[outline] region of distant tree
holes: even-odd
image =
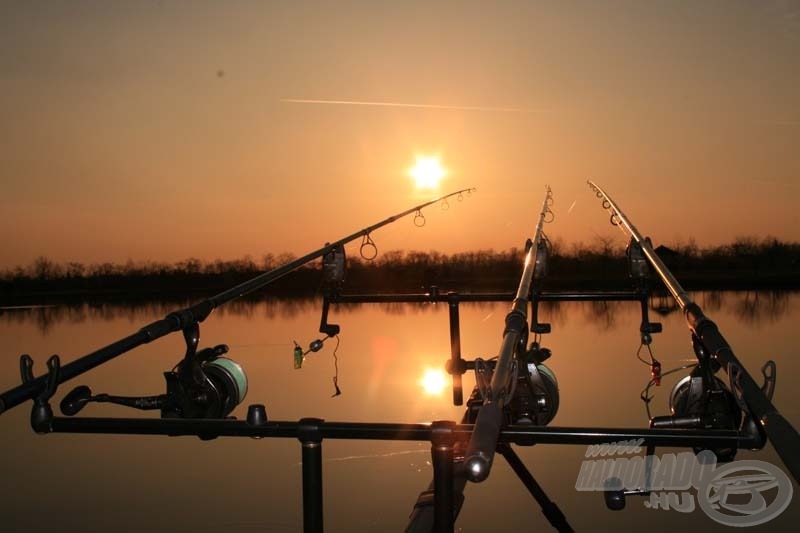
[[[262,266],[263,270],[268,271],[273,269],[278,266],[275,256],[271,253],[267,253],[262,256]]]
[[[60,277],[61,268],[51,260],[43,256],[38,256],[33,263],[32,268],[33,278],[40,280],[48,280]]]
[[[79,262],[68,262],[66,266],[65,273],[67,278],[80,278],[84,277],[86,270],[86,266]]]

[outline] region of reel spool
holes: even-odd
[[[518,424],[544,426],[550,423],[556,415],[559,405],[559,395],[557,378],[552,370],[540,361],[550,357],[550,351],[545,348],[533,348],[530,353],[539,354],[541,358],[526,364],[526,371],[521,372],[517,379],[517,386],[516,393],[510,405],[510,423]]]
[[[541,384],[544,384],[543,390],[540,386],[534,395],[537,402],[536,416],[534,423],[544,426],[550,423],[556,415],[559,405],[559,395],[557,378],[552,370],[544,364],[536,364],[535,366],[541,379]],[[529,371],[531,366],[529,364]]]
[[[221,356],[229,351],[227,345],[219,345],[213,348],[207,348],[198,352],[196,357],[190,361],[183,360],[173,371],[164,373],[167,386],[167,400],[161,411],[162,418],[225,418],[244,400],[248,387],[247,377],[242,367],[237,362]]]
[[[203,370],[208,378],[220,395],[220,398],[222,407],[220,416],[224,417],[231,413],[234,408],[242,402],[246,396],[248,388],[248,383],[246,375],[240,364],[226,357],[219,357],[203,365]]]

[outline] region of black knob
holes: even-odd
[[[604,493],[605,504],[609,510],[618,511],[624,509],[625,505],[625,498],[624,487],[622,486],[622,482],[619,478],[613,477],[605,480],[604,485],[605,490]]]
[[[72,416],[78,413],[92,398],[91,389],[87,386],[83,385],[75,388],[63,398],[60,404],[60,408],[62,413],[67,416]]]
[[[268,420],[266,410],[264,404],[253,404],[248,407],[247,420],[247,424],[251,426],[258,426],[266,424]]]

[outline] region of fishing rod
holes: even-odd
[[[504,409],[513,398],[517,375],[523,367],[531,373],[531,383],[542,383],[550,379],[550,375],[540,371],[536,364],[523,365],[528,351],[527,344],[528,336],[527,307],[531,299],[531,293],[535,282],[534,275],[543,263],[542,258],[546,244],[543,230],[548,214],[552,214],[550,207],[553,202],[552,190],[547,186],[544,200],[538,218],[533,239],[527,241],[524,268],[510,312],[506,316],[503,337],[498,357],[493,369],[490,382],[481,392],[483,400],[475,422],[475,428],[469,442],[464,461],[466,475],[473,483],[485,480],[489,475],[501,428],[504,424]],[[558,403],[551,400],[551,405],[541,406],[554,410]]]
[[[226,362],[217,360],[228,348],[222,344],[209,352],[196,350],[199,337],[199,323],[205,320],[215,308],[260,289],[311,261],[337,251],[343,251],[343,246],[362,237],[360,252],[365,259],[369,260],[377,256],[377,248],[370,235],[373,231],[414,213],[414,225],[420,227],[426,224],[422,209],[439,202],[445,207],[449,198],[469,196],[477,189],[468,187],[417,205],[324,246],[316,250],[184,309],[173,312],[161,319],[143,327],[135,333],[61,366],[56,355],[48,363],[49,372],[34,379],[32,372],[32,360],[25,355],[21,361],[21,370],[23,377],[23,384],[0,394],[0,414],[57,386],[141,345],[145,344],[177,331],[183,331],[187,344],[186,361],[200,357],[201,366],[215,361],[226,366],[232,375],[226,378],[241,382],[244,377]],[[186,365],[192,368],[197,372],[197,365]]]
[[[692,311],[695,352],[699,360],[691,374],[672,391],[673,416],[652,418],[648,429],[548,426],[558,411],[559,395],[555,374],[543,363],[552,353],[538,344],[542,334],[550,332],[550,325],[538,322],[538,302],[627,301],[640,302],[642,344],[649,343],[650,334],[661,332],[661,325],[648,320],[649,289],[645,256],[657,258],[650,246],[605,195],[604,206],[612,209],[612,221],[626,222],[643,246],[633,239],[628,251],[628,273],[634,285],[632,291],[542,291],[549,251],[543,226],[553,220],[553,192],[547,187],[533,237],[526,242],[524,269],[516,292],[461,294],[431,286],[426,294],[339,294],[345,279],[344,244],[362,236],[361,253],[366,260],[378,253],[369,232],[413,213],[415,226],[425,225],[421,208],[473,190],[465,189],[412,208],[184,310],[170,314],[133,335],[64,366],[73,374],[65,378],[57,356],[50,357],[47,375],[34,380],[31,357],[21,356],[22,386],[0,395],[4,409],[32,398],[31,426],[39,433],[72,433],[195,436],[205,440],[221,437],[290,438],[298,440],[301,447],[303,530],[316,533],[323,531],[323,440],[330,439],[430,441],[433,480],[417,499],[406,532],[452,532],[464,499],[464,489],[469,481],[483,481],[489,474],[495,453],[500,453],[538,504],[546,520],[558,531],[573,531],[565,516],[511,447],[539,444],[587,445],[637,441],[646,446],[648,456],[654,456],[656,446],[687,447],[712,450],[720,460],[730,460],[737,449],[764,447],[757,420],[768,420],[769,431],[776,432],[773,411],[737,410],[737,399],[713,374],[715,361],[735,363],[730,347],[714,346],[708,319],[698,309]],[[328,305],[388,302],[444,302],[448,303],[451,353],[445,368],[453,377],[453,404],[462,405],[461,374],[474,370],[476,383],[460,423],[439,419],[429,424],[402,424],[382,422],[337,422],[305,417],[297,421],[268,419],[265,404],[251,404],[242,420],[229,415],[247,393],[247,379],[239,364],[224,357],[228,350],[226,344],[198,350],[199,324],[215,307],[259,288],[309,261],[322,256],[323,307],[319,330],[326,336],[311,343],[308,351],[317,351],[325,340],[336,336],[340,327],[327,322]],[[135,398],[95,394],[86,386],[79,386],[64,396],[60,404],[62,416],[55,416],[50,404],[58,384],[143,343],[182,329],[187,353],[171,372],[164,372],[168,394]],[[459,318],[459,302],[512,301],[498,357],[462,359]],[[627,495],[650,495],[652,474],[650,467],[622,487],[607,484],[587,490],[603,491],[608,508],[620,510]],[[144,410],[161,409],[161,418],[73,417],[90,402],[108,402]],[[789,457],[798,446],[791,438],[769,435]],[[751,403],[753,394],[740,376],[730,388]],[[768,402],[774,388],[774,365],[763,394]],[[295,368],[299,368],[306,352],[295,342]],[[675,281],[675,292],[690,309],[693,303]],[[535,334],[529,346],[529,332]]]
[[[655,252],[649,238],[644,238],[630,220],[604,190],[592,181],[587,181],[590,188],[603,202],[603,206],[611,215],[610,222],[625,229],[652,266],[683,312],[692,337],[693,344],[698,360],[698,368],[683,382],[679,382],[672,393],[670,402],[675,412],[675,416],[651,418],[651,427],[670,427],[683,428],[710,427],[709,418],[725,418],[725,410],[730,419],[728,395],[732,396],[736,406],[750,415],[742,418],[742,431],[749,433],[756,431],[765,433],[784,463],[796,480],[800,481],[800,436],[795,428],[782,416],[771,402],[776,372],[774,362],[770,361],[761,369],[766,381],[764,387],[759,386],[737,358],[716,324],[707,317]],[[720,368],[724,368],[729,378],[730,392],[721,393],[719,385],[725,385],[712,375]],[[690,404],[700,405],[700,410],[689,408]],[[710,416],[702,409],[707,406],[712,412]],[[714,395],[723,398],[714,404]]]

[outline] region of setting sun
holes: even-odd
[[[422,189],[433,189],[438,188],[440,182],[446,174],[446,170],[442,166],[438,156],[418,156],[414,166],[409,169],[409,174],[414,180],[417,188]]]
[[[441,395],[446,385],[446,377],[444,371],[433,369],[427,369],[420,381],[420,384],[428,395]]]

